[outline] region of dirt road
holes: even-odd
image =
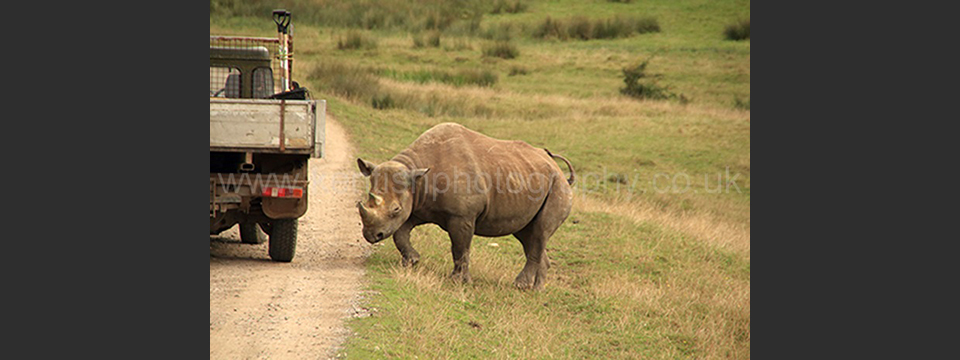
[[[362,263],[371,246],[363,240],[355,203],[359,197],[356,162],[345,132],[333,118],[327,117],[325,159],[310,159],[309,211],[299,221],[299,233],[295,259],[290,263],[276,263],[269,260],[266,243],[259,245],[240,244],[236,227],[216,236],[211,236],[210,253],[210,359],[274,359],[297,358],[324,359],[333,358],[348,333],[343,324],[346,318],[363,315],[363,310],[357,307],[361,289]]]

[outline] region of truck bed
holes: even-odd
[[[290,100],[210,98],[210,151],[229,151],[309,154],[314,157],[322,157],[324,141],[325,117],[325,100]]]

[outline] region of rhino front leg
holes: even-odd
[[[450,278],[457,282],[467,283],[471,280],[469,272],[469,259],[471,242],[474,234],[474,220],[455,219],[448,222],[448,231],[452,244],[451,248],[454,262],[454,268]]]
[[[406,267],[416,265],[419,261],[420,255],[412,246],[410,242],[410,233],[414,227],[419,224],[412,221],[406,221],[393,235],[394,242],[402,257],[402,266]]]

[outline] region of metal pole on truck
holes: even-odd
[[[281,91],[285,92],[290,90],[290,80],[292,64],[292,44],[289,33],[290,28],[291,14],[289,11],[283,9],[273,10],[273,17],[278,29],[279,45],[279,56],[281,71]]]

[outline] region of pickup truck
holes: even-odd
[[[210,234],[218,234],[238,224],[242,243],[259,244],[269,239],[269,256],[273,261],[288,262],[294,258],[297,239],[297,219],[306,212],[308,203],[308,159],[323,157],[326,101],[310,99],[307,91],[291,80],[293,52],[290,13],[284,10],[277,10],[273,13],[279,37],[211,36],[210,55]]]

